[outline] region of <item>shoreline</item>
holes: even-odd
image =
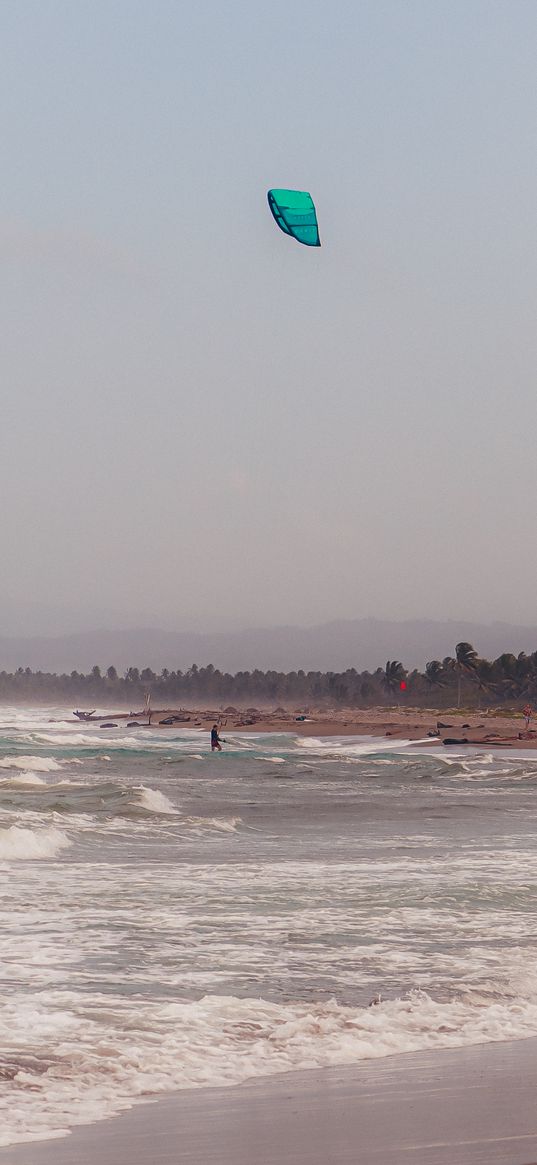
[[[110,1119],[76,1127],[68,1137],[24,1143],[0,1149],[0,1165],[131,1165],[224,1165],[358,1165],[466,1165],[531,1165],[537,1161],[537,1116],[535,1112],[535,1090],[537,1083],[537,1036],[524,1040],[400,1054],[341,1068],[336,1067],[256,1078],[228,1088],[199,1088],[158,1096]]]
[[[228,710],[174,709],[153,710],[150,724],[144,713],[120,712],[101,714],[90,719],[59,721],[79,729],[91,725],[101,727],[105,731],[112,727],[132,727],[148,729],[198,730],[208,733],[215,722],[223,738],[225,733],[283,733],[308,737],[365,736],[412,742],[417,741],[435,747],[442,745],[461,745],[508,748],[515,750],[537,750],[537,729],[526,732],[524,718],[519,715],[499,715],[494,711],[476,712],[447,712],[436,709],[387,708],[330,710],[314,709],[304,715],[283,707],[272,711],[250,708],[244,711],[237,709]]]

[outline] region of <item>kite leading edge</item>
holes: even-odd
[[[309,246],[321,246],[316,213],[314,204],[310,194],[306,192],[281,189],[272,189],[268,191],[268,203],[274,218],[281,230],[303,244]]]

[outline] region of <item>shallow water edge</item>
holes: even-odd
[[[537,1161],[537,1117],[534,1109],[537,1080],[537,1038],[508,1043],[403,1055],[343,1069],[330,1068],[252,1081],[233,1088],[176,1093],[152,1103],[144,1104],[119,1117],[76,1129],[68,1139],[0,1149],[0,1165],[127,1165],[235,1165],[348,1165],[444,1165],[529,1165]]]

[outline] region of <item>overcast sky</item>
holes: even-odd
[[[537,4],[532,0],[195,0],[0,0],[1,263],[3,407],[0,429],[1,550],[0,598],[84,612],[87,619],[198,629],[372,616],[537,620],[536,456],[537,428]],[[278,230],[267,209],[266,190],[273,185],[310,190],[317,205],[323,247],[303,248]]]

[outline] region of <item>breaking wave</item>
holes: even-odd
[[[143,785],[132,790],[136,793],[137,804],[147,812],[164,815],[176,815],[179,811],[168,798],[168,797],[159,791]]]
[[[22,860],[49,859],[53,858],[72,844],[68,837],[62,832],[55,828],[32,830],[14,825],[6,829],[0,829],[0,860]]]
[[[0,759],[0,768],[7,769],[11,769],[30,770],[36,772],[51,772],[60,770],[61,766],[54,758],[33,756],[9,756]]]
[[[108,1117],[129,1107],[140,1098],[176,1089],[233,1085],[251,1078],[313,1068],[350,1064],[400,1053],[525,1037],[537,1033],[537,1005],[499,1005],[476,1007],[460,1002],[438,1004],[421,991],[372,1008],[345,1008],[333,1000],[320,1004],[280,1004],[228,996],[207,996],[196,1002],[154,1003],[100,995],[84,1001],[69,992],[47,992],[32,1001],[20,1001],[16,1016],[9,1000],[0,1013],[3,1058],[10,1070],[4,1072],[4,1113],[0,1145],[61,1136],[72,1126]],[[51,1016],[61,1017],[61,1053],[50,1055]],[[32,1047],[17,1070],[18,1033],[32,1032]]]

